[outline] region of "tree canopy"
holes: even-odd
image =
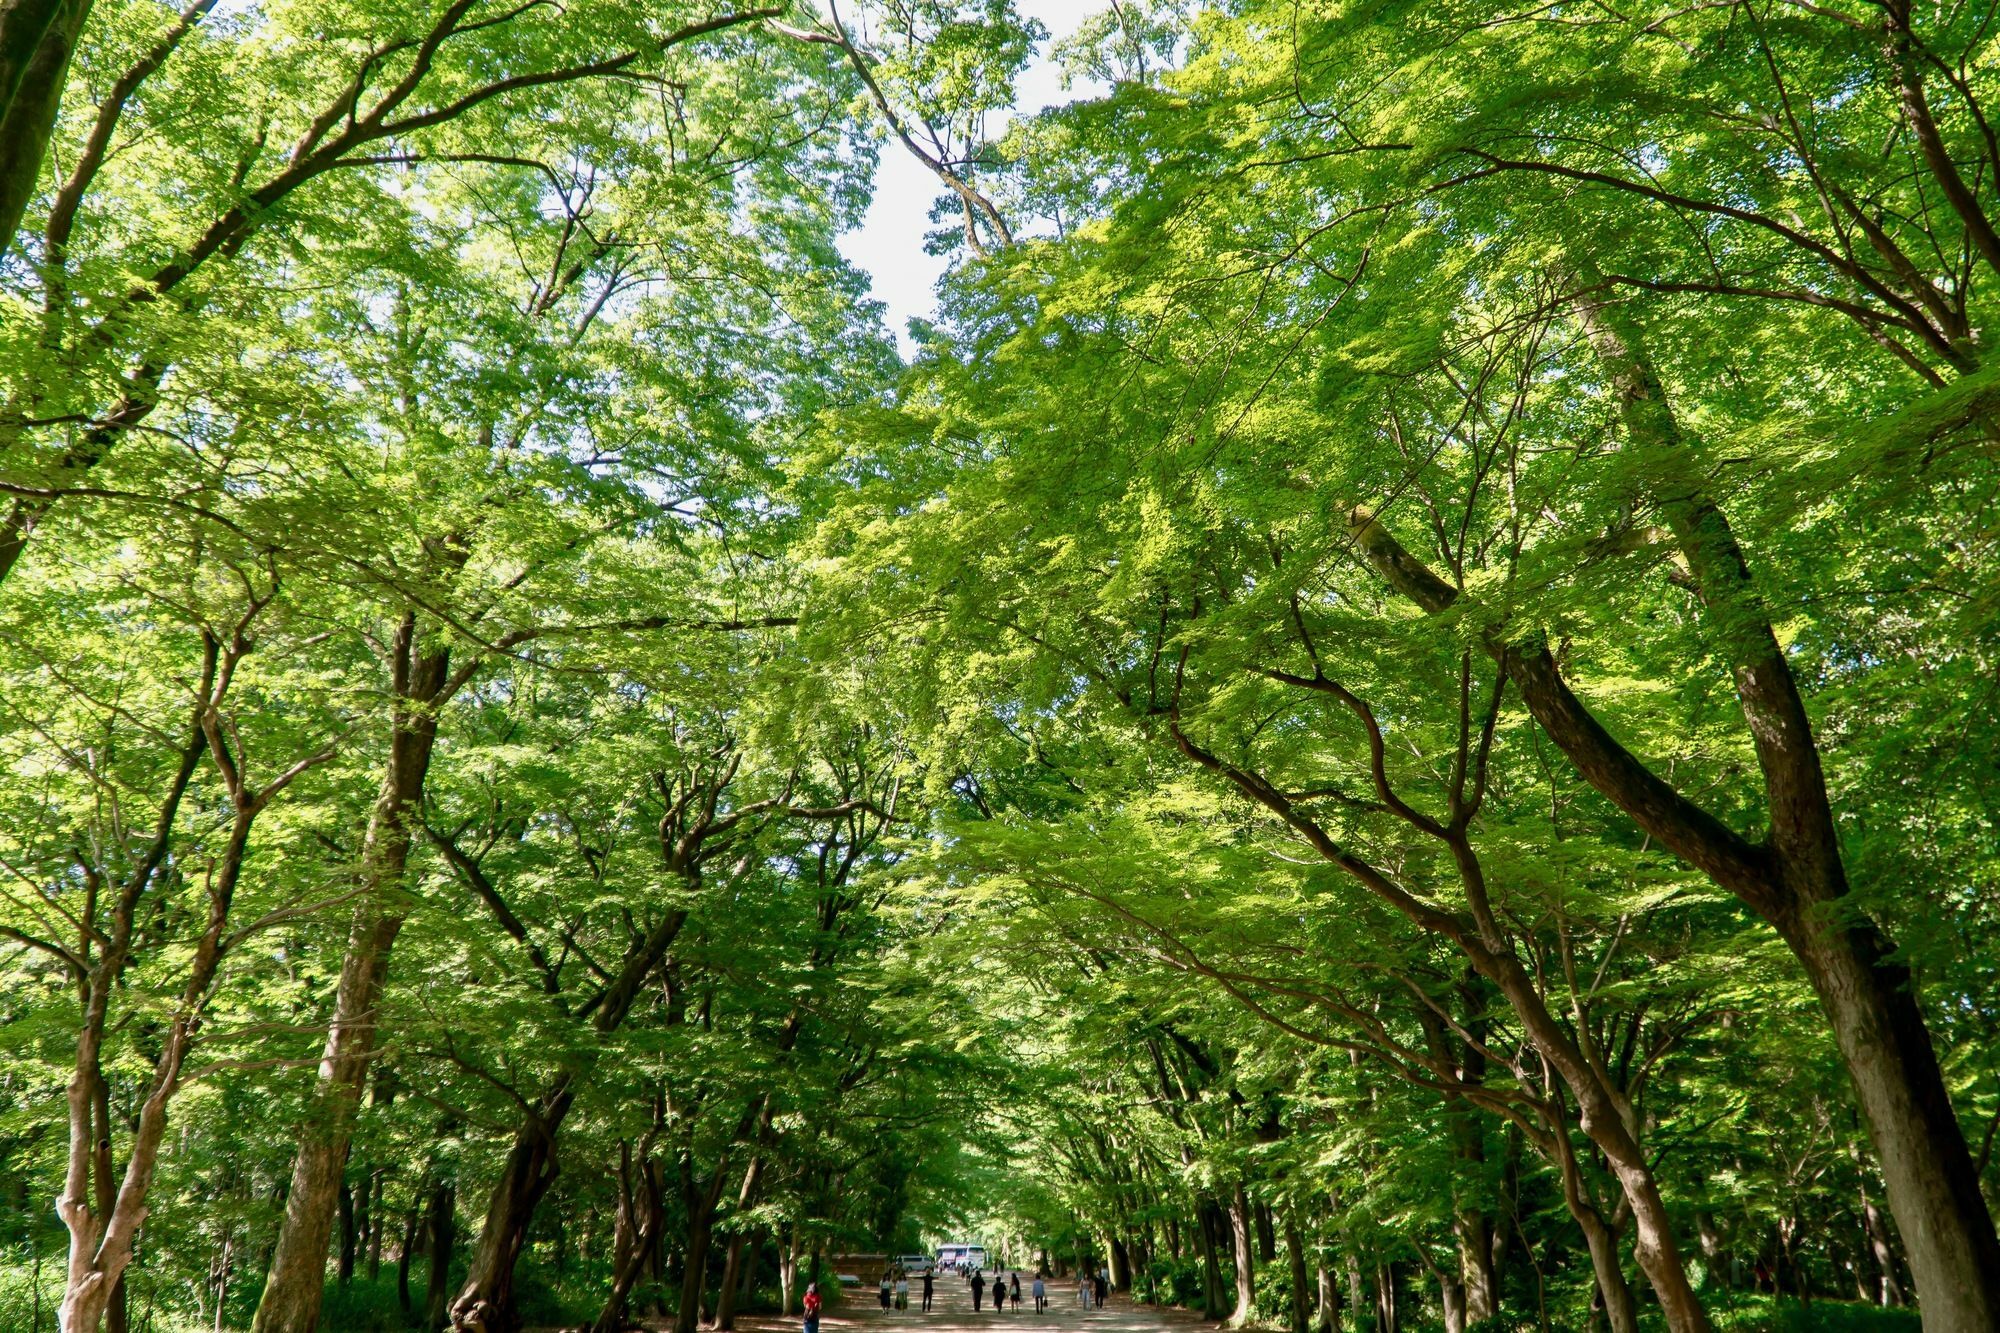
[[[700,1327],[783,1313],[842,1256],[911,1254],[970,1236],[1011,1267],[1104,1273],[1120,1296],[1298,1332],[2000,1327],[2000,629],[2000,404],[1983,310],[2000,276],[2000,145],[1988,117],[2000,31],[1991,8],[1737,0],[1697,7],[1115,0],[1058,40],[1010,0],[161,4],[0,4],[0,939],[0,1333]],[[906,155],[936,182],[928,245],[948,266],[906,360],[840,238],[861,223],[881,154]],[[1015,89],[1036,61],[1066,72],[1067,99],[1026,114]]]

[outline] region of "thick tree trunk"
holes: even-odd
[[[1290,1306],[1289,1333],[1309,1333],[1310,1315],[1310,1294],[1308,1290],[1308,1273],[1302,1241],[1293,1218],[1288,1211],[1283,1226],[1286,1255],[1289,1268],[1291,1293]]]
[[[1638,1333],[1638,1319],[1630,1287],[1623,1272],[1616,1235],[1593,1216],[1583,1227],[1598,1292],[1612,1333]]]
[[[456,1206],[455,1189],[449,1182],[440,1182],[434,1187],[429,1208],[427,1231],[428,1265],[425,1314],[423,1326],[427,1333],[442,1328],[448,1322],[449,1272],[456,1236]]]
[[[1115,1291],[1129,1291],[1131,1286],[1131,1265],[1128,1251],[1122,1238],[1114,1232],[1107,1238],[1107,1251],[1109,1262],[1109,1287]]]
[[[1461,1276],[1449,1266],[1435,1269],[1434,1275],[1439,1287],[1440,1308],[1446,1333],[1465,1333],[1467,1325],[1466,1292]]]
[[[0,6],[0,258],[10,250],[27,205],[34,196],[47,147],[65,91],[73,51],[92,6],[89,0],[15,0]],[[0,537],[0,581],[4,579],[18,553]]]
[[[1342,1327],[1337,1290],[1331,1271],[1322,1259],[1316,1266],[1317,1299],[1314,1320],[1315,1333],[1341,1333]]]
[[[1376,1301],[1377,1333],[1396,1333],[1399,1327],[1395,1272],[1393,1264],[1378,1262],[1376,1266]]]
[[[500,1174],[489,1196],[486,1214],[464,1283],[449,1310],[454,1323],[478,1322],[490,1333],[511,1333],[521,1325],[514,1301],[514,1276],[538,1205],[559,1173],[554,1154],[556,1133],[574,1100],[566,1079],[517,1129]]]
[[[1254,1318],[1254,1254],[1252,1248],[1250,1209],[1245,1189],[1240,1181],[1234,1185],[1228,1212],[1234,1261],[1235,1290],[1234,1307],[1228,1321],[1231,1327],[1242,1328]]]
[[[1475,1324],[1493,1318],[1497,1311],[1497,1276],[1495,1271],[1493,1230],[1487,1216],[1475,1209],[1460,1210],[1455,1220],[1454,1229],[1459,1251],[1460,1273],[1465,1302],[1465,1312],[1468,1323]]]
[[[1197,1203],[1197,1230],[1201,1252],[1203,1285],[1204,1316],[1215,1321],[1223,1318],[1222,1280],[1216,1252],[1217,1244],[1217,1208],[1211,1201],[1202,1200]]]
[[[716,1163],[709,1179],[701,1189],[688,1194],[688,1231],[681,1289],[673,1326],[674,1333],[694,1333],[699,1328],[715,1217],[727,1168],[727,1154]]]
[[[1613,305],[1594,294],[1579,299],[1579,319],[1616,391],[1627,431],[1657,472],[1646,498],[1658,505],[1674,532],[1731,669],[1764,780],[1770,838],[1755,845],[1673,788],[1618,742],[1570,689],[1544,642],[1490,642],[1533,717],[1581,776],[1651,835],[1774,925],[1794,951],[1820,998],[1862,1107],[1921,1303],[1941,1328],[2000,1328],[2000,1237],[1979,1193],[1971,1153],[1954,1113],[1910,979],[1879,930],[1839,909],[1849,889],[1810,718],[1727,519],[1712,501],[1636,330]],[[1391,586],[1433,614],[1452,605],[1458,591],[1421,565],[1365,508],[1350,514],[1350,534],[1364,556]],[[1593,294],[1604,287],[1597,275],[1584,273],[1580,285]]]
[[[448,700],[449,658],[447,650],[425,650],[417,617],[410,612],[399,623],[394,646],[394,710],[387,763],[363,847],[360,872],[365,891],[355,910],[312,1104],[302,1131],[276,1250],[251,1333],[315,1333],[322,1294],[329,1237],[355,1119],[375,1045],[375,1028],[392,949],[406,918],[402,885],[413,840],[411,815],[421,798],[437,728],[437,710]]]
[[[1828,1018],[1865,1116],[1926,1317],[1944,1328],[2000,1328],[2000,1237],[1979,1190],[1977,1170],[1952,1106],[1908,971],[1873,924],[1839,909],[1849,890],[1837,830],[1812,726],[1789,662],[1757,594],[1747,561],[1723,512],[1708,495],[1637,327],[1615,306],[1593,299],[1579,304],[1579,319],[1620,398],[1621,413],[1634,444],[1661,473],[1650,489],[1677,538],[1735,678],[1736,690],[1763,772],[1771,830],[1757,878],[1728,886],[1775,926],[1803,965]]]

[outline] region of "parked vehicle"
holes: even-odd
[[[895,1265],[911,1276],[918,1277],[932,1270],[933,1260],[928,1256],[920,1254],[907,1254],[895,1257]]]
[[[988,1255],[984,1246],[961,1242],[943,1245],[939,1249],[936,1262],[939,1268],[968,1273],[976,1269],[983,1269],[986,1265]]]

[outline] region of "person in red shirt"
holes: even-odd
[[[804,1333],[818,1333],[822,1303],[822,1299],[818,1292],[816,1283],[810,1283],[803,1298],[804,1318]]]

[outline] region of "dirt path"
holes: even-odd
[[[1021,1273],[1025,1308],[1017,1311],[1011,1303],[997,1314],[988,1303],[975,1314],[968,1283],[953,1274],[942,1275],[936,1282],[931,1312],[919,1310],[921,1281],[912,1282],[911,1310],[880,1310],[875,1287],[849,1288],[837,1308],[821,1319],[822,1333],[1035,1333],[1038,1329],[1050,1333],[1179,1333],[1213,1327],[1191,1312],[1137,1304],[1128,1297],[1114,1293],[1104,1308],[1085,1310],[1078,1305],[1074,1280],[1055,1279],[1048,1282],[1048,1310],[1034,1312],[1028,1273]],[[735,1321],[739,1333],[801,1333],[799,1317],[743,1316]],[[645,1328],[671,1327],[671,1320],[641,1320]]]

